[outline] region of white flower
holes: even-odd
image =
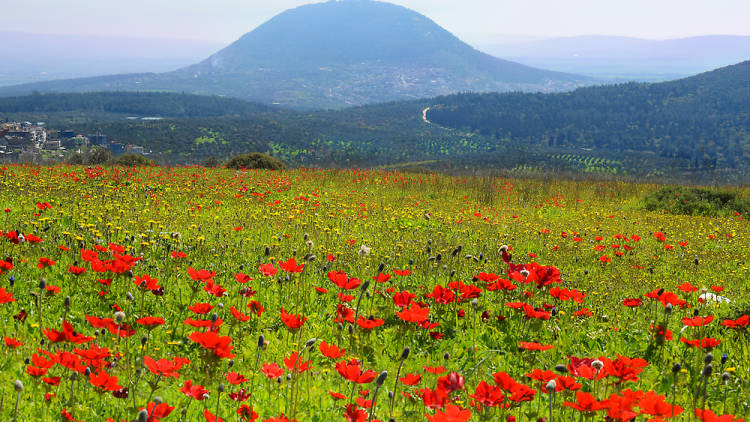
[[[358,253],[360,257],[364,257],[370,254],[371,250],[372,249],[363,244],[360,248]]]

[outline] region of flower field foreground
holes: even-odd
[[[637,202],[657,186],[611,183],[470,179],[364,171],[237,172],[202,168],[108,168],[7,166],[0,169],[0,314],[3,340],[0,363],[0,416],[3,420],[140,421],[389,421],[677,420],[738,421],[750,416],[749,264],[750,228],[744,215],[722,218],[679,216],[641,211]]]

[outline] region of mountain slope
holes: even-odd
[[[63,81],[0,88],[0,95],[23,95],[31,92],[115,90],[161,90],[224,95],[300,108],[331,108],[385,101],[426,97],[464,91],[555,91],[571,89],[591,81],[585,77],[541,70],[496,58],[475,50],[424,16],[398,5],[368,0],[347,0],[306,5],[282,13],[202,62],[173,72]]]
[[[426,115],[429,120],[443,126],[473,131],[500,140],[549,147],[582,148],[589,150],[613,152],[649,152],[660,156],[685,160],[694,167],[750,169],[750,60],[742,63],[680,80],[651,84],[638,83],[582,88],[569,93],[551,94],[466,94],[437,98]]]

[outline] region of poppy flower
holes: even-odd
[[[379,283],[383,283],[388,282],[391,278],[391,274],[380,273],[376,276],[371,277],[375,282]]]
[[[347,404],[345,413],[344,414],[345,420],[348,422],[366,422],[368,417],[368,413],[364,410],[361,409],[357,406],[352,404]]]
[[[441,374],[445,371],[445,367],[443,366],[434,367],[430,366],[423,366],[423,368],[426,372],[434,374]]]
[[[210,312],[214,307],[214,306],[209,303],[196,303],[193,305],[188,307],[189,310],[197,314],[206,314]]]
[[[12,348],[16,348],[22,346],[24,343],[14,338],[5,336],[4,339],[4,343],[6,347]]]
[[[162,403],[158,404],[152,402],[147,405],[146,409],[149,416],[148,417],[147,422],[160,422],[162,418],[166,418],[173,411],[175,407],[170,406],[166,403]],[[138,410],[142,410],[145,408],[141,408]]]
[[[720,324],[728,328],[739,329],[748,327],[750,323],[750,315],[744,315],[734,320],[726,319]]]
[[[190,380],[186,380],[180,390],[183,394],[196,400],[201,401],[205,399],[204,395],[208,395],[209,391],[203,386],[195,384]]]
[[[697,407],[694,411],[697,418],[702,422],[741,422],[745,420],[740,418],[735,418],[734,414],[727,414],[719,416],[710,409],[697,409]]]
[[[12,293],[5,290],[5,288],[1,287],[0,288],[0,304],[2,304],[16,302],[16,299],[14,298]]]
[[[418,374],[409,373],[404,376],[399,378],[399,379],[403,384],[411,386],[418,384],[421,380],[422,376]]]
[[[37,268],[42,269],[55,265],[56,262],[50,259],[45,257],[41,257],[37,265]]]
[[[531,351],[543,351],[552,349],[555,347],[552,345],[542,345],[541,343],[533,342],[520,342],[519,347],[521,349],[523,349]]]
[[[164,324],[165,322],[164,318],[158,317],[149,316],[136,320],[136,324],[144,325],[148,329],[152,329],[156,327]]]
[[[678,406],[667,403],[664,396],[659,395],[652,391],[646,391],[643,398],[638,401],[637,405],[640,409],[640,413],[657,417],[668,418],[679,415],[683,412],[683,407]]]
[[[187,270],[189,276],[195,281],[203,282],[207,282],[215,277],[216,273],[215,271],[211,271],[203,269],[199,270],[194,269],[193,267],[189,267]]]
[[[323,340],[318,347],[321,353],[325,356],[332,359],[337,359],[345,355],[346,351],[345,349],[341,349],[334,345],[328,344]]]
[[[246,283],[253,280],[249,275],[242,273],[236,273],[235,276],[236,281],[242,284]]]
[[[408,309],[406,309],[396,313],[401,319],[407,322],[412,322],[417,323],[426,320],[430,309],[426,307],[421,307],[417,302],[410,302]]]
[[[203,413],[206,422],[224,422],[224,420],[217,416],[213,414],[206,408]]]
[[[594,396],[589,393],[578,391],[576,393],[576,402],[564,402],[563,406],[571,407],[581,412],[594,412],[608,408],[606,402],[600,402],[595,399]]]
[[[373,329],[380,326],[384,325],[385,320],[372,317],[372,316],[366,319],[361,316],[359,316],[356,322],[357,325],[364,329],[369,330]]]
[[[693,340],[689,340],[685,337],[681,337],[680,341],[692,347],[703,349],[711,349],[719,345],[721,341],[714,338],[708,338],[708,337],[700,339]]]
[[[173,259],[177,259],[186,258],[187,256],[188,255],[181,251],[172,251],[171,254],[170,254]]]
[[[93,337],[88,337],[74,331],[73,327],[68,321],[63,321],[61,331],[59,331],[49,328],[43,330],[44,335],[52,342],[55,343],[66,341],[77,344],[85,343],[93,340]]]
[[[349,381],[360,384],[367,384],[372,382],[377,375],[375,371],[371,370],[364,371],[361,369],[358,360],[353,359],[348,362],[344,360],[337,363],[336,365],[336,369],[340,375]]]
[[[623,305],[630,307],[637,307],[641,306],[642,302],[642,299],[638,298],[627,298],[629,299],[624,299],[622,302]]]
[[[699,290],[698,287],[694,286],[688,282],[684,282],[684,283],[678,286],[677,288],[682,291],[686,293],[691,293],[696,291]]]
[[[134,280],[134,284],[143,290],[147,290],[151,291],[159,289],[158,280],[150,277],[148,274],[143,274],[145,275],[138,277],[137,275]]]
[[[193,341],[198,343],[206,349],[212,352],[215,357],[222,358],[234,358],[235,355],[230,352],[234,348],[230,344],[232,340],[230,336],[221,336],[211,330],[206,332],[194,332],[188,337]]]
[[[298,352],[295,351],[289,356],[284,359],[284,363],[288,370],[293,373],[294,372],[302,373],[310,369],[311,360],[303,361],[302,362],[301,357]]]
[[[281,368],[275,363],[267,363],[262,366],[261,370],[267,378],[272,379],[276,379],[282,376],[284,372],[282,368]]]
[[[290,314],[285,311],[282,306],[280,309],[280,316],[284,324],[291,330],[295,330],[300,328],[305,322],[308,319],[300,314]]]
[[[467,422],[471,417],[471,411],[468,409],[463,409],[456,405],[450,403],[445,406],[445,411],[437,410],[434,415],[424,414],[430,422]]]
[[[234,372],[230,372],[225,375],[225,378],[230,384],[235,385],[239,385],[249,380],[241,374]]]
[[[86,271],[86,269],[81,267],[76,267],[78,266],[71,265],[68,270],[68,272],[74,275],[78,276],[84,274]]]
[[[113,391],[118,390],[122,388],[118,383],[118,377],[108,375],[105,371],[100,371],[95,375],[92,371],[89,375],[89,381],[93,386],[105,391]]]
[[[272,277],[276,275],[278,271],[272,264],[265,263],[260,265],[259,269],[258,269],[261,274],[267,277]]]
[[[257,420],[259,416],[253,409],[251,406],[245,405],[243,404],[238,408],[237,413],[243,420],[249,422],[253,422]]]
[[[296,259],[292,258],[286,261],[279,261],[278,263],[280,268],[286,272],[291,273],[301,273],[304,268],[305,264],[303,263],[298,265]]]
[[[505,397],[501,388],[489,384],[485,381],[480,381],[476,388],[474,393],[469,396],[476,401],[478,410],[481,410],[482,406],[494,407],[499,405],[504,401]]]
[[[149,356],[144,356],[144,365],[155,375],[160,376],[177,378],[179,375],[178,371],[185,365],[190,363],[190,360],[180,357],[176,357],[173,359],[160,359],[156,361]]]
[[[692,327],[701,327],[709,324],[714,320],[714,316],[710,315],[709,316],[703,317],[698,316],[691,318],[687,317],[683,317],[681,321],[684,325]]]

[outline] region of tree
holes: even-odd
[[[88,155],[87,164],[92,165],[101,165],[106,164],[111,161],[113,158],[112,152],[107,149],[98,147],[91,150]]]
[[[278,159],[266,154],[255,152],[251,153],[238,155],[230,159],[226,164],[227,168],[239,170],[240,169],[259,169],[282,170],[286,168],[285,164]]]

